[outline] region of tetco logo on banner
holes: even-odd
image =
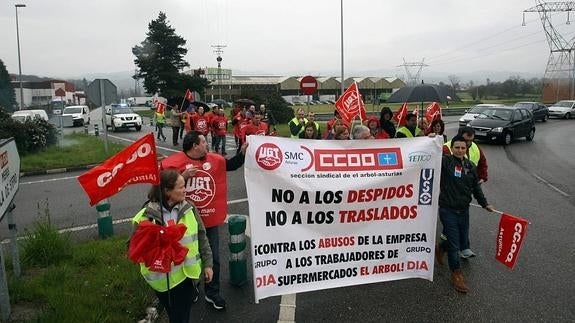
[[[268,170],[272,170],[276,169],[281,165],[282,161],[282,153],[279,147],[274,144],[270,143],[264,143],[257,149],[256,154],[256,161],[259,166],[264,169]]]

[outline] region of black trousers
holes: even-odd
[[[185,280],[176,286],[165,292],[156,292],[157,297],[166,310],[169,318],[170,323],[189,323],[191,314],[190,312],[193,301],[197,294],[197,290],[192,279],[187,277]]]
[[[180,130],[180,127],[172,127],[172,139],[173,145],[179,144],[178,143],[179,134]]]

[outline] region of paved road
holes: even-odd
[[[506,147],[489,144],[480,144],[489,161],[489,180],[483,187],[490,202],[500,209],[528,219],[532,222],[515,269],[511,271],[494,260],[498,216],[476,209],[471,210],[471,244],[478,256],[463,264],[466,278],[471,291],[468,295],[457,294],[449,285],[449,269],[436,266],[434,282],[414,279],[297,294],[295,319],[299,322],[371,322],[394,321],[422,322],[491,321],[516,322],[560,322],[575,321],[575,282],[572,277],[575,260],[575,241],[572,237],[575,205],[575,122],[571,120],[552,120],[546,123],[537,123],[537,132],[532,143],[522,139]],[[15,201],[18,208],[14,211],[20,230],[30,226],[37,216],[36,204],[49,199],[53,222],[62,227],[95,223],[96,212],[88,206],[88,201],[74,178],[79,172],[21,178],[20,190]],[[272,297],[255,306],[250,285],[239,288],[230,287],[226,282],[228,275],[224,268],[223,279],[223,293],[230,305],[226,312],[214,312],[202,302],[194,306],[194,315],[198,321],[217,322],[275,322],[278,318],[280,297]],[[130,217],[139,209],[146,191],[145,185],[129,187],[112,199],[112,212],[115,219]],[[240,200],[246,197],[242,170],[228,173],[230,213],[247,214],[247,203]],[[447,125],[447,136],[452,136],[458,126],[452,122]],[[142,133],[129,132],[117,136],[135,138]],[[222,243],[221,249],[223,257],[227,257],[226,244]],[[222,241],[228,241],[227,233],[223,232]],[[3,227],[0,233],[5,238],[7,230]],[[168,154],[171,145],[162,148]]]

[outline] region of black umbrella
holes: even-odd
[[[222,99],[215,99],[211,101],[213,102],[212,103],[216,104],[220,106],[228,106],[228,102]]]
[[[204,108],[204,112],[206,112],[210,111],[210,107],[205,103],[200,101],[191,101],[193,102],[185,103],[184,102],[184,107],[186,110],[190,107],[189,106],[202,107]]]
[[[249,99],[239,99],[235,101],[236,104],[249,105],[247,106],[251,105],[255,105],[255,102],[253,100]]]
[[[449,94],[445,89],[437,85],[431,84],[421,84],[414,86],[406,86],[393,93],[387,100],[388,103],[420,102],[447,102]]]
[[[392,103],[417,102],[421,102],[421,110],[420,117],[423,122],[424,115],[423,111],[424,102],[446,102],[449,100],[460,100],[455,95],[450,93],[446,88],[433,84],[422,84],[413,86],[406,86],[393,93],[385,102]]]

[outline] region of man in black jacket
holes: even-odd
[[[464,281],[460,266],[459,255],[461,237],[468,237],[469,223],[469,206],[473,195],[481,206],[492,213],[493,207],[487,201],[482,191],[476,168],[469,160],[465,158],[467,149],[466,141],[462,136],[458,135],[451,140],[452,155],[443,155],[442,164],[439,203],[439,214],[443,229],[442,233],[448,238],[436,246],[436,257],[439,264],[443,264],[443,254],[447,250],[449,267],[451,271],[451,281],[457,291],[464,293],[469,291]]]

